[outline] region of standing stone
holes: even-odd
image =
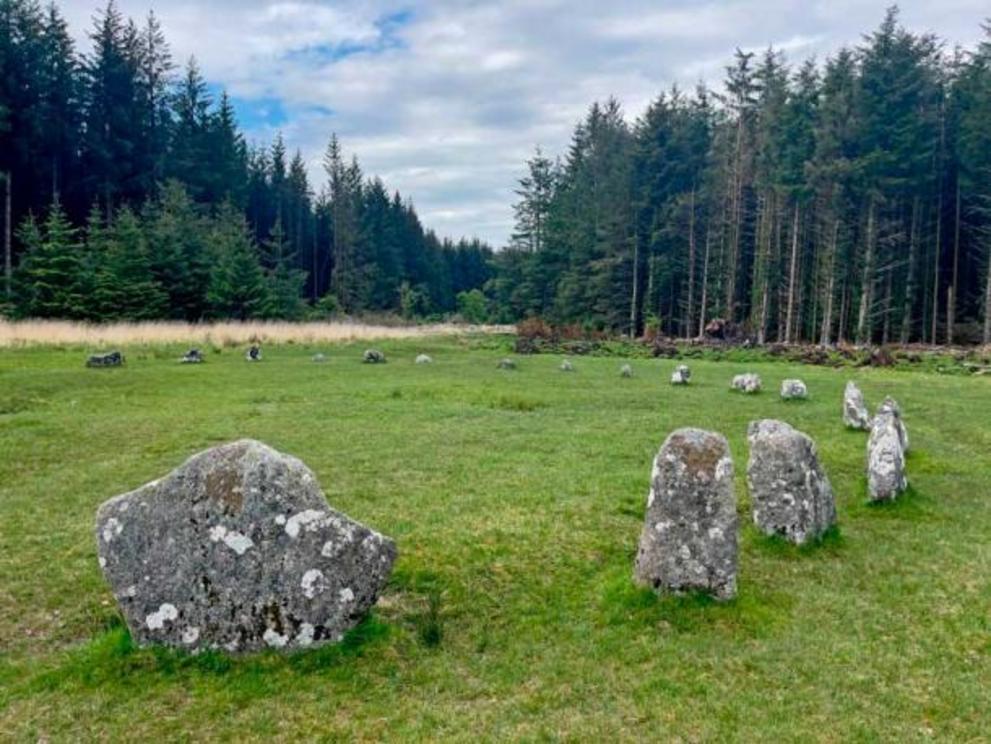
[[[745,373],[734,377],[731,384],[731,388],[746,394],[753,394],[761,391],[762,385],[761,377],[754,373]]]
[[[796,379],[787,379],[782,382],[780,392],[780,397],[785,400],[802,400],[807,399],[808,395],[807,385],[802,380]]]
[[[96,533],[99,561],[133,637],[140,644],[162,644],[194,651],[210,649],[244,652],[266,648],[297,649],[337,641],[369,611],[390,574],[397,553],[393,541],[329,507],[312,471],[298,460],[256,441],[243,440],[198,453],[166,477],[103,503],[96,516]]]
[[[784,422],[773,420],[751,421],[748,430],[750,453],[747,471],[747,480],[752,502],[754,524],[767,535],[779,535],[793,543],[800,545],[820,537],[836,522],[835,500],[830,483],[819,462],[815,445],[811,438]]]
[[[368,349],[363,354],[363,363],[370,364],[381,364],[386,362],[386,358],[383,352],[375,349]]]
[[[867,448],[867,468],[869,497],[871,501],[878,502],[894,500],[908,485],[905,469],[905,453],[897,415],[891,410],[879,410],[873,422]]]
[[[894,418],[896,427],[901,441],[903,450],[907,453],[910,449],[908,432],[903,420],[900,406],[892,397],[886,397],[877,410],[877,415],[891,414]]]
[[[871,418],[862,392],[854,382],[848,381],[845,388],[843,406],[843,419],[845,426],[852,429],[867,430],[871,429]]]
[[[575,368],[570,360],[564,359],[559,368],[563,372],[574,372]]]
[[[433,362],[432,358],[426,354],[419,354],[415,359],[415,363],[419,365],[430,364]]]
[[[672,374],[671,380],[671,384],[678,385],[687,385],[691,378],[691,370],[686,364],[679,364]]]
[[[106,353],[90,355],[87,359],[86,366],[95,368],[108,367],[115,367],[122,366],[124,362],[124,357],[122,353],[118,351],[114,351]]]
[[[326,355],[322,353],[318,353],[313,355],[312,360],[315,363],[323,363],[327,361]]]
[[[726,439],[720,434],[697,429],[686,428],[675,431],[667,438],[654,461],[644,527],[641,534],[634,572],[634,581],[659,591],[703,591],[723,600],[735,597],[738,552],[737,537],[738,522],[733,484],[733,465]]]
[[[200,349],[194,348],[188,350],[180,360],[180,363],[185,364],[199,364],[205,361]]]
[[[498,364],[498,368],[504,370],[516,370],[516,365],[515,361],[509,358],[502,358]]]
[[[252,345],[246,353],[246,360],[256,362],[262,360],[262,354],[260,346],[256,345]]]
[[[633,370],[630,364],[623,364],[620,369],[620,375],[624,378],[633,378]]]

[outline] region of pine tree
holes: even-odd
[[[54,318],[82,318],[86,316],[85,297],[83,292],[84,270],[82,259],[82,246],[78,238],[78,232],[70,223],[60,205],[57,201],[52,206],[44,223],[39,227],[33,217],[29,216],[19,231],[19,239],[25,247],[24,255],[15,275],[17,312],[23,317]]]
[[[258,250],[245,220],[232,204],[226,203],[220,210],[209,238],[214,257],[207,297],[212,313],[218,317],[228,317],[240,320],[270,316],[272,297],[266,277],[259,260]]]

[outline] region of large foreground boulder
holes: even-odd
[[[312,471],[297,459],[252,440],[241,440],[196,454],[168,476],[104,503],[97,512],[96,527],[99,561],[134,639],[140,644],[163,644],[195,651],[210,649],[244,652],[267,648],[298,649],[337,641],[369,611],[390,574],[397,553],[393,541],[329,507]]]
[[[871,429],[871,417],[862,392],[854,382],[850,381],[845,386],[843,405],[843,419],[845,426],[852,429],[867,430]]]
[[[765,534],[781,536],[793,543],[800,545],[822,536],[837,520],[834,496],[830,483],[819,462],[815,445],[811,438],[784,422],[773,420],[752,421],[748,429],[750,452],[747,473],[747,480],[752,502],[754,524]]]
[[[678,429],[667,438],[654,461],[646,514],[634,570],[635,581],[661,592],[703,591],[721,599],[730,599],[736,595],[738,521],[733,486],[733,465],[726,439],[720,434],[697,429]]]
[[[867,469],[869,498],[872,502],[893,501],[908,485],[905,460],[906,451],[903,444],[899,417],[892,411],[886,411],[882,409],[874,418],[867,447]]]

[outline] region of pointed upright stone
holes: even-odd
[[[906,452],[899,426],[900,422],[894,411],[880,409],[873,422],[867,446],[867,470],[869,499],[875,502],[892,501],[908,487],[906,472]]]
[[[843,421],[847,428],[862,430],[869,430],[871,426],[871,417],[862,392],[854,382],[848,381],[845,387],[843,405]]]

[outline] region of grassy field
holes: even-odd
[[[211,352],[203,366],[178,366],[179,347],[129,348],[126,369],[84,370],[84,349],[33,348],[0,350],[0,739],[291,740],[299,739],[912,741],[929,739],[977,741],[991,729],[991,380],[907,372],[694,361],[693,386],[679,390],[666,383],[675,361],[633,360],[634,378],[619,378],[620,358],[578,358],[574,374],[558,372],[559,356],[521,358],[516,372],[495,369],[509,346],[506,340],[461,338],[385,341],[388,365],[362,365],[360,345],[266,347],[264,362],[249,365],[235,348]],[[338,646],[287,657],[190,656],[132,647],[97,565],[91,525],[98,503],[165,473],[197,450],[240,437],[254,437],[299,457],[317,472],[331,504],[395,538],[401,551],[393,579],[373,615]],[[813,436],[837,494],[841,527],[822,544],[801,550],[758,536],[745,516],[741,545],[739,598],[722,606],[697,597],[658,599],[631,584],[632,563],[644,509],[652,456],[672,428],[691,425],[723,431],[734,450],[740,513],[749,514],[744,478],[748,421],[779,416]],[[914,448],[908,460],[912,489],[899,502],[881,507],[865,505],[864,433],[844,431],[839,414],[843,385],[858,379],[872,405],[889,393],[902,403]],[[750,368],[764,377],[766,392],[752,398],[728,392],[731,375]],[[775,393],[781,380],[793,375],[808,381],[811,400],[784,404]],[[421,350],[435,357],[430,367],[412,364]],[[330,357],[323,365],[310,361],[317,350]]]

